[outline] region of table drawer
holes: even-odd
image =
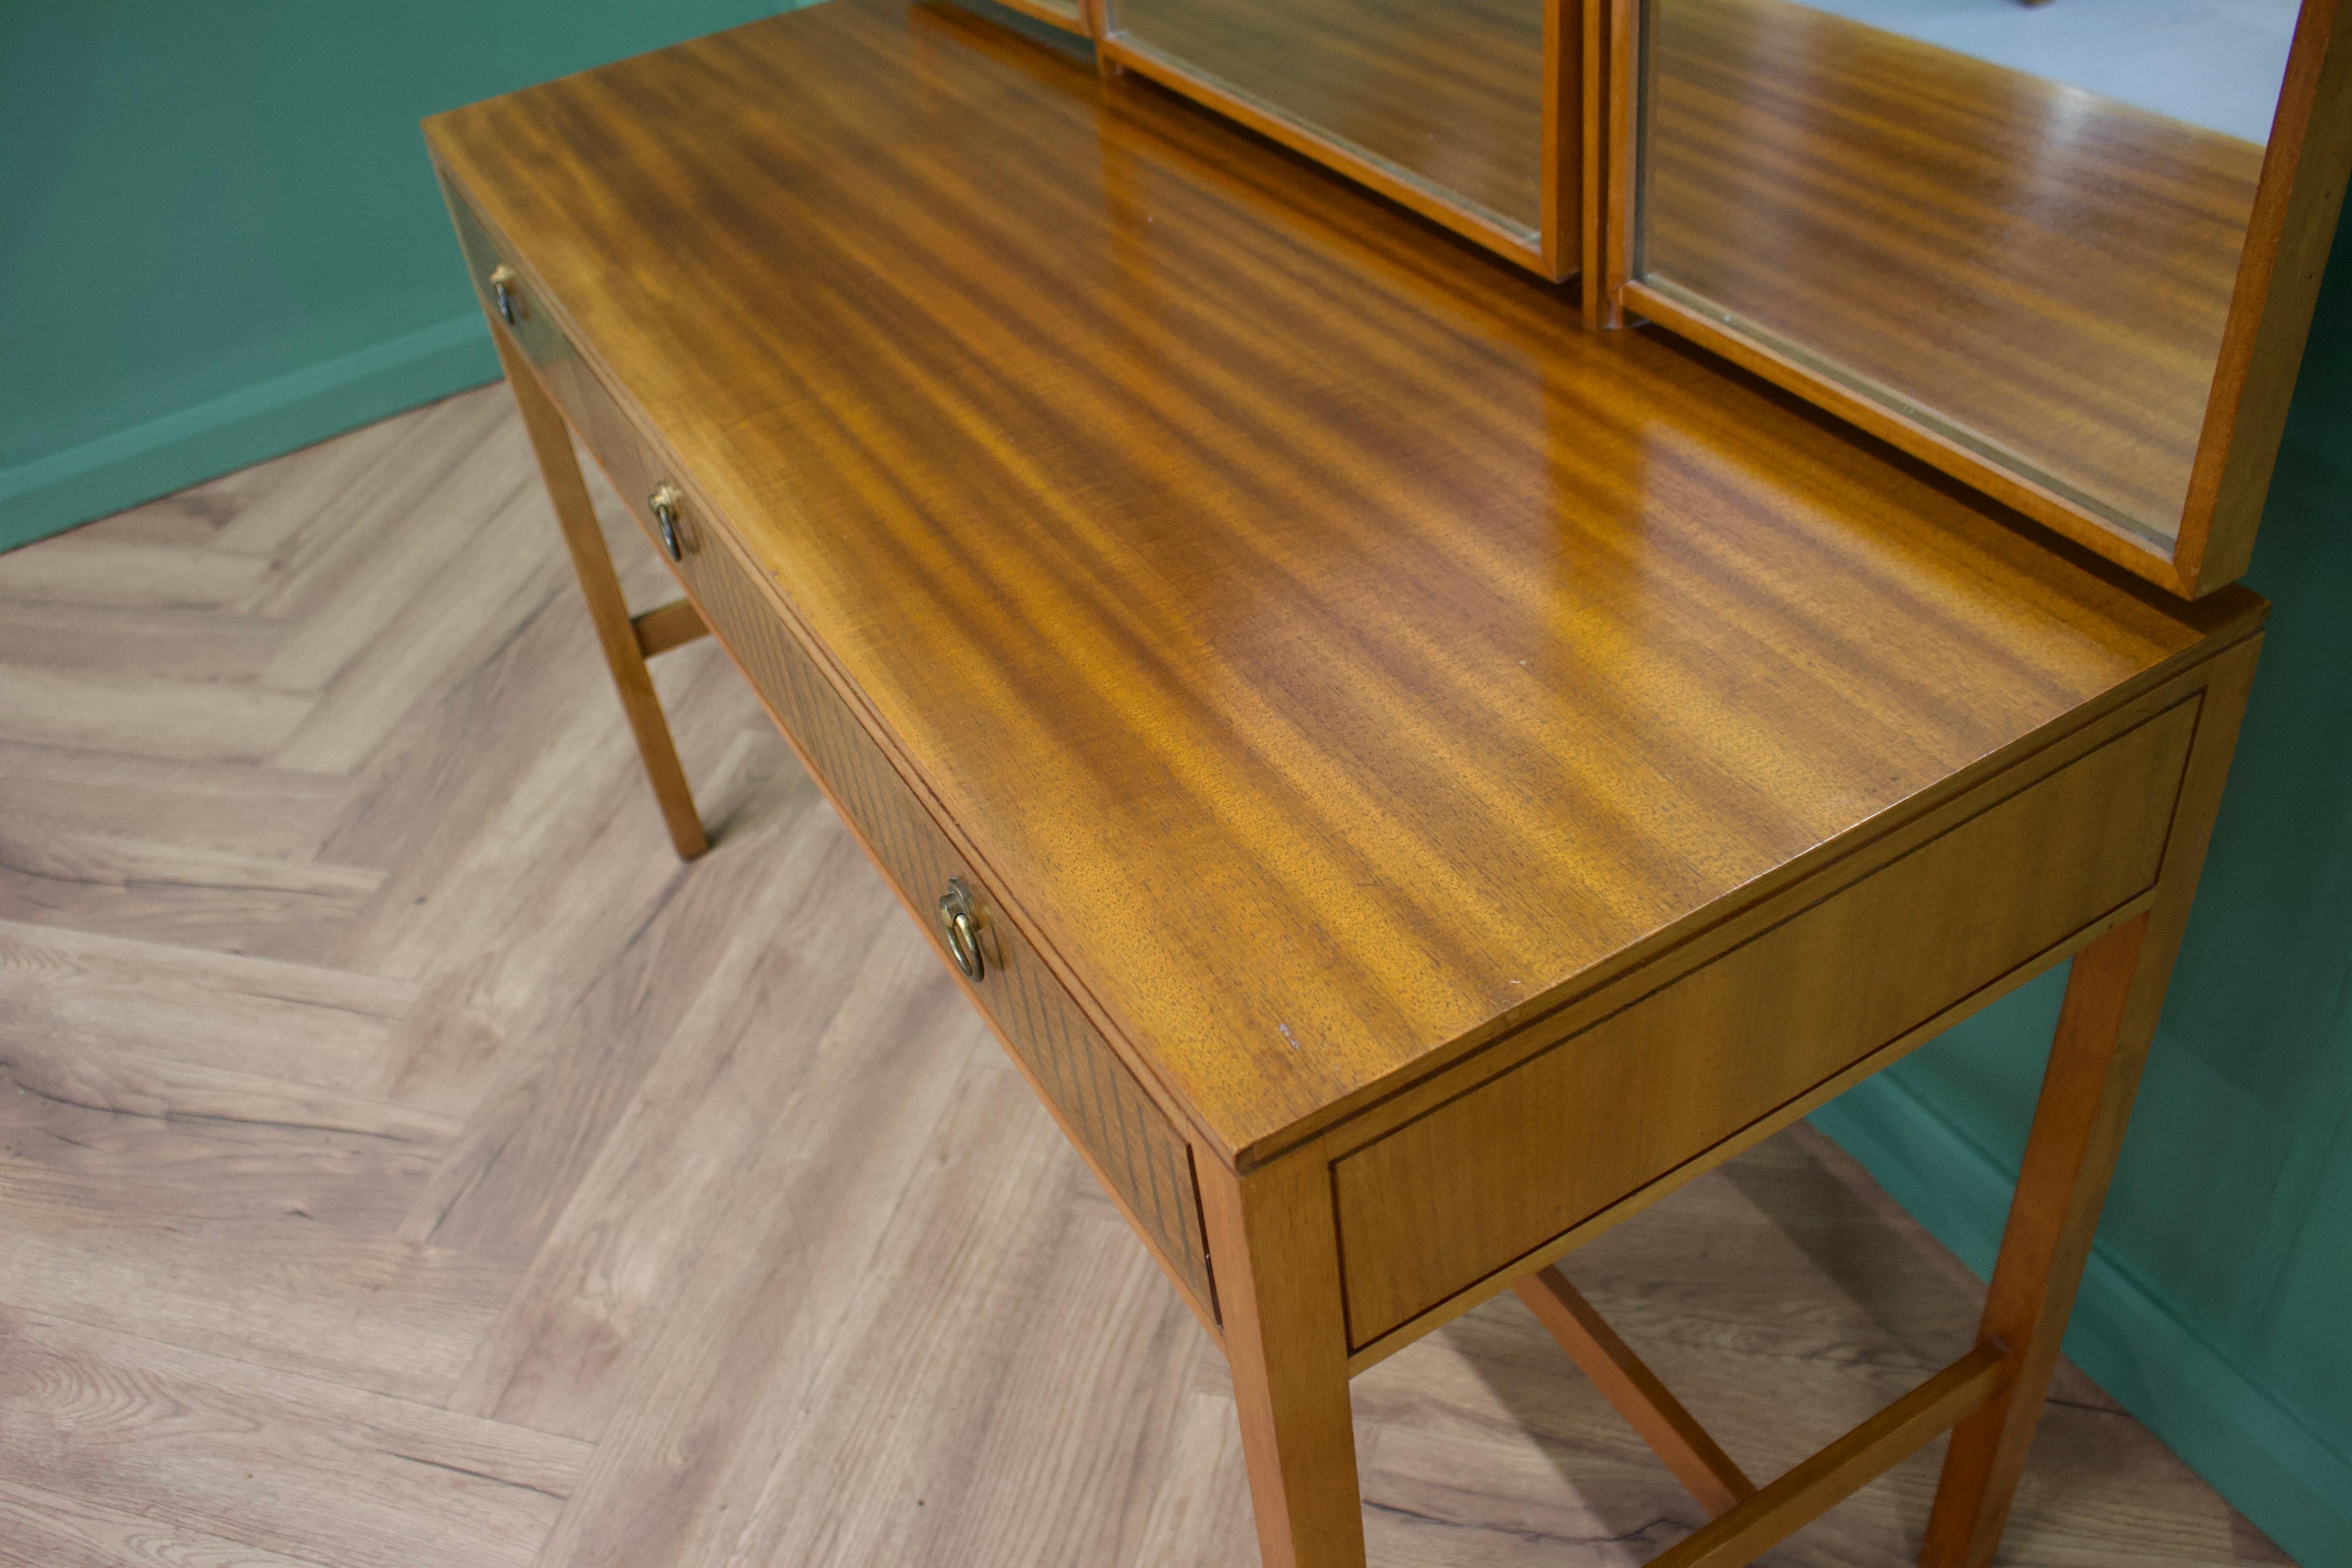
[[[952,879],[963,882],[976,905],[987,969],[971,994],[1181,1286],[1213,1321],[1215,1306],[1189,1146],[1008,920],[993,909],[987,889],[790,633],[741,552],[688,497],[679,510],[676,569],[694,604],[937,944],[941,933],[929,915]],[[565,416],[657,549],[662,547],[648,500],[656,487],[679,479],[526,289],[509,295],[516,317],[510,330]],[[449,201],[469,267],[487,306],[496,309],[487,280],[501,260],[494,242],[454,189]]]
[[[730,546],[690,527],[682,574],[698,606],[863,838],[874,858],[921,916],[929,912],[953,879],[964,882],[980,909],[986,970],[971,992],[1081,1145],[1179,1279],[1213,1319],[1215,1311],[1188,1145],[1055,980],[1018,930],[991,909],[986,888],[873,745],[788,633]]]
[[[1658,1176],[1696,1157],[2072,937],[2155,884],[2200,708],[2193,698],[2149,720],[1699,966],[1332,1163],[1350,1349],[1360,1349],[1544,1246]]]

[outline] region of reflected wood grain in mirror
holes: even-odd
[[[1535,242],[1541,221],[1544,0],[1116,0],[1109,24],[1125,45],[1140,47],[1286,121],[1358,150],[1447,200],[1487,216]]]
[[[1089,31],[1087,16],[1078,0],[991,0],[1013,11],[1070,32],[1084,35]]]
[[[2252,143],[1784,0],[1654,0],[1646,41],[1640,279],[1787,351],[2136,532],[2168,542],[2179,526],[2264,152]]]

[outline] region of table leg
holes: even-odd
[[[507,380],[517,401],[613,679],[636,742],[646,774],[678,856],[692,860],[709,847],[587,489],[563,417],[501,323],[493,316],[489,323]]]
[[[2046,1392],[2122,1139],[2153,1026],[2152,1013],[2134,1027],[2132,996],[2147,964],[2145,914],[2085,948],[2075,959],[1979,1338],[1999,1341],[2011,1350],[2013,1369],[1999,1394],[1954,1428],[1921,1557],[1926,1568],[1982,1568],[1999,1542]]]
[[[1986,1568],[1998,1547],[2096,1228],[2216,815],[2260,647],[2258,637],[2218,657],[2202,700],[2198,729],[2152,910],[2091,943],[2075,956],[1981,1325],[1979,1342],[1997,1340],[2012,1352],[2014,1370],[1999,1393],[1954,1428],[1921,1554],[1922,1568]]]
[[[1265,1568],[1364,1568],[1366,1558],[1351,1410],[1337,1238],[1328,1176],[1319,1159],[1300,1155],[1239,1177],[1213,1160],[1202,1161],[1199,1182],[1218,1305],[1233,1380]]]

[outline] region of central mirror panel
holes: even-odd
[[[1337,143],[1449,205],[1480,216],[1534,248],[1543,219],[1545,0],[1111,0],[1108,25],[1122,47],[1149,56],[1318,140]]]
[[[2298,6],[2294,0],[2171,6],[2087,0],[2030,7],[2011,0],[1646,0],[1637,56],[1643,82],[1633,278],[1656,294],[2168,555],[2186,506]]]

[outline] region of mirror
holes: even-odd
[[[1086,37],[1089,32],[1089,25],[1079,0],[992,0],[993,4],[1001,5],[1013,11],[1067,32]]]
[[[1106,21],[1110,57],[1211,101],[1279,139],[1339,165],[1430,215],[1500,248],[1535,255],[1541,247],[1546,215],[1547,70],[1559,68],[1544,47],[1548,0],[1113,0]]]
[[[1885,419],[1851,416],[1957,473],[1970,460],[2169,561],[2182,529],[2297,17],[2297,0],[1645,0],[1635,51],[1641,82],[1629,305],[1744,341],[1781,363],[1774,379],[1811,378]]]

